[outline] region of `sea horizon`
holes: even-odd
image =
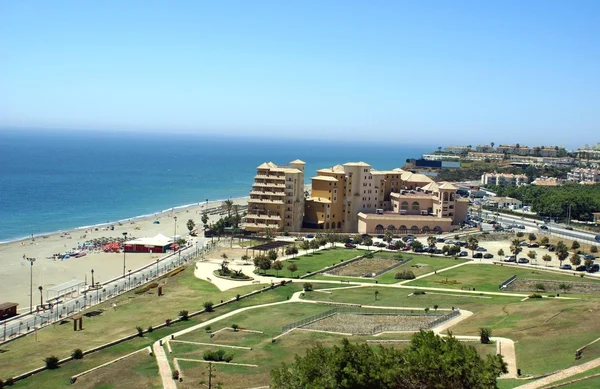
[[[257,166],[268,160],[283,166],[296,158],[306,161],[305,182],[309,184],[317,169],[353,161],[365,161],[379,171],[403,166],[407,158],[414,158],[432,150],[432,146],[397,144],[375,140],[335,142],[306,139],[267,139],[244,137],[212,136],[191,136],[187,134],[161,134],[67,131],[0,129],[0,221],[0,244],[68,230],[82,229],[147,217],[173,209],[179,209],[205,202],[248,197]]]

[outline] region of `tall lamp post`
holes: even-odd
[[[177,220],[177,216],[174,216],[174,228],[173,245],[173,250],[175,251],[176,238]]]
[[[127,232],[123,232],[124,239],[123,246],[123,277],[125,276],[126,272],[126,257],[125,246],[125,242],[127,234]]]
[[[36,260],[36,258],[32,258],[26,257],[26,260],[30,262],[30,315],[33,311],[33,297],[32,278],[32,273],[33,265]]]

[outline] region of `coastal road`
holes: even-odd
[[[187,247],[159,259],[154,263],[145,266],[139,269],[129,272],[124,276],[102,283],[97,287],[88,285],[70,296],[63,296],[47,301],[52,304],[52,308],[41,310],[34,309],[32,314],[25,314],[0,322],[0,343],[15,337],[20,334],[31,332],[50,324],[77,314],[77,313],[106,300],[112,298],[153,280],[191,260],[209,249],[210,239],[199,238],[196,244]],[[119,309],[116,305],[112,309]]]

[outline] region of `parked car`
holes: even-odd
[[[299,237],[295,238],[295,241],[302,241],[305,239],[302,237]]]
[[[564,228],[567,230],[571,230],[572,232],[573,228],[574,227],[568,226]]]
[[[586,268],[586,272],[591,273],[598,272],[600,269],[600,265],[596,264],[595,264],[590,267]]]
[[[385,236],[380,234],[380,235],[377,236],[378,239],[384,239],[385,237]]]
[[[410,246],[407,245],[403,247],[402,246],[401,251],[408,251],[410,250]]]
[[[487,251],[487,249],[481,246],[478,246],[476,249],[476,251],[485,252]]]
[[[547,248],[550,252],[554,252],[556,249],[557,248],[553,245],[548,245]]]
[[[434,252],[434,254],[443,254],[443,250],[441,249],[435,249]]]
[[[596,241],[600,242],[600,235],[596,235],[595,238]]]
[[[476,252],[478,253],[474,253],[472,257],[473,258],[483,258],[483,254],[480,252]]]
[[[461,251],[459,254],[460,257],[464,257],[468,256],[468,252],[466,251]]]
[[[398,246],[394,245],[395,244],[391,244],[387,246],[387,249],[392,250],[398,250]]]
[[[305,236],[307,239],[311,239],[314,238],[314,235],[312,234],[308,234]]]
[[[568,264],[563,264],[565,265],[561,265],[560,268],[560,269],[565,270],[572,270],[572,266]]]
[[[376,245],[376,246],[381,248],[385,248],[386,247],[386,243],[382,242],[381,242]]]
[[[543,230],[548,230],[548,227],[544,225],[541,225],[539,228]]]
[[[577,269],[574,270],[579,271],[584,271],[586,270],[586,266],[585,265],[581,265],[575,268]]]
[[[527,246],[530,244],[525,241],[523,241],[518,245],[523,246]]]
[[[584,260],[592,260],[592,261],[596,259],[592,254],[585,254],[584,256]]]
[[[437,238],[436,242],[437,241],[439,243],[444,243],[445,241],[445,239],[443,238]]]
[[[535,243],[531,243],[527,246],[530,248],[535,248],[539,247],[539,244],[534,242]]]
[[[505,262],[516,262],[516,258],[513,254],[513,256],[509,255],[507,256],[505,256],[503,260]]]
[[[487,254],[484,254],[483,258],[488,259],[490,259],[494,257],[493,254],[489,253],[485,253]]]
[[[529,259],[525,258],[519,258],[518,261],[518,263],[526,264],[530,262]]]
[[[345,246],[345,248],[353,249],[356,248],[356,245],[352,243],[346,243]]]

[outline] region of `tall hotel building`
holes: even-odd
[[[304,176],[305,162],[296,159],[287,166],[278,166],[271,162],[266,162],[257,167],[257,171],[248,202],[248,210],[241,227],[245,230],[255,232],[270,229],[275,232],[294,231],[300,231],[302,226],[305,196],[304,191]]]

